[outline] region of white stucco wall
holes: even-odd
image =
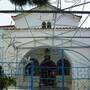
[[[54,35],[57,37],[52,38],[53,34],[52,29],[32,29],[28,30],[26,29],[8,30],[0,30],[0,34],[1,36],[0,40],[1,46],[5,47],[2,49],[4,50],[0,49],[1,55],[0,62],[0,66],[1,65],[4,67],[5,73],[10,74],[15,74],[16,72],[22,74],[23,74],[23,65],[20,65],[21,61],[22,63],[22,58],[29,52],[30,57],[34,58],[33,57],[38,59],[40,64],[43,60],[43,53],[45,53],[38,48],[51,48],[55,49],[51,51],[54,51],[51,54],[51,58],[56,64],[59,58],[60,58],[59,54],[61,55],[57,50],[57,49],[61,49],[62,47],[66,48],[64,50],[64,54],[66,58],[70,61],[72,68],[72,73],[71,71],[72,78],[85,78],[89,77],[87,76],[88,74],[87,69],[81,67],[88,67],[90,62],[90,48],[88,46],[90,45],[90,39],[89,37],[90,29],[78,28],[62,28],[60,29],[55,29],[54,31]],[[86,38],[73,38],[71,41],[71,38],[63,38],[66,37],[72,37],[74,35],[75,31],[75,30],[79,30],[75,36],[76,37],[88,37]],[[75,82],[76,82],[77,85],[79,82],[80,81],[74,81],[73,79],[72,83],[73,87],[75,86]],[[20,76],[21,78],[18,79],[23,82],[23,75],[22,77]],[[78,68],[78,73],[77,71],[77,67],[80,68],[80,71]],[[25,83],[21,83],[20,85],[24,84]],[[34,37],[38,37],[36,38],[32,38]],[[83,47],[83,46],[87,46],[87,47]],[[76,90],[75,88],[72,90]],[[15,47],[12,46],[15,45]],[[15,63],[18,62],[17,64]],[[33,51],[34,49],[34,53]],[[74,68],[75,66],[76,68]],[[79,85],[81,85],[80,83]],[[62,34],[63,33],[65,34]],[[33,33],[33,36],[32,35]],[[15,48],[16,47],[18,48]],[[28,61],[27,62],[28,64]]]
[[[57,27],[65,26],[64,27],[66,26],[71,27],[77,27],[79,24],[81,17],[82,16],[78,16],[73,14],[69,14],[55,13],[21,13],[23,14],[19,14],[13,17],[13,18],[15,22],[15,26],[18,28],[29,28],[27,27],[34,28],[39,28],[37,27],[41,28],[42,27],[42,23],[44,20],[47,24],[48,21],[51,22],[53,28],[55,23],[56,28]],[[59,10],[57,8],[51,5],[47,5],[47,6],[38,7],[31,9],[34,10]],[[56,18],[56,22],[55,20]]]
[[[71,60],[72,66],[83,66],[84,63],[85,66],[89,66],[89,61],[88,61],[90,58],[90,48],[88,47],[90,44],[90,39],[88,38],[73,38],[71,41],[71,38],[64,38],[64,39],[61,37],[71,37],[73,36],[75,32],[74,33],[74,29],[56,29],[55,32],[54,32],[57,38],[54,38],[52,41],[52,38],[51,38],[53,34],[51,29],[46,30],[40,29],[31,29],[32,35],[29,30],[21,30],[17,29],[19,30],[3,30],[1,34],[3,35],[3,39],[2,37],[0,41],[1,43],[4,48],[3,49],[3,53],[6,55],[3,55],[3,57],[2,57],[4,61],[10,61],[15,62],[17,59],[17,49],[13,47],[13,43],[14,44],[16,48],[17,47],[19,51],[18,52],[18,58],[19,62],[20,62],[22,58],[23,58],[25,54],[31,50],[31,48],[37,49],[42,48],[48,47],[52,48],[53,47],[58,48],[62,48],[62,46],[66,49],[73,50],[71,51],[65,50],[65,52],[69,59]],[[80,37],[81,34],[81,37],[89,37],[89,34],[90,30],[88,29],[80,29],[78,33],[77,33],[75,37]],[[64,35],[58,35],[62,33],[65,33]],[[35,55],[33,56],[31,57],[38,57]],[[88,46],[86,47],[84,49],[84,46]],[[41,55],[39,56],[42,56],[42,60],[43,58],[43,56]],[[65,32],[68,32],[67,35]],[[32,38],[34,37],[38,37],[36,38]],[[73,48],[76,47],[78,48]],[[32,36],[33,33],[33,37]],[[1,54],[2,56],[2,52]],[[74,52],[75,51],[77,52]],[[2,62],[2,59],[1,60]]]
[[[72,15],[68,14],[59,14],[55,15],[57,16],[56,20],[56,24],[55,21],[55,20],[53,16],[55,14],[50,14],[44,13],[46,14],[40,13],[42,14],[38,13],[31,13],[33,14],[29,14],[25,16],[21,17],[19,17],[19,18],[15,20],[15,26],[18,28],[25,28],[29,27],[34,28],[39,28],[37,27],[41,28],[42,27],[42,23],[44,20],[47,24],[48,21],[51,22],[53,28],[54,24],[55,22],[56,25],[56,27],[60,27],[62,26],[66,27],[64,26],[73,27],[77,27],[79,24],[80,17],[74,16],[71,14]]]

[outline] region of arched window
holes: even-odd
[[[4,74],[4,72],[2,66],[0,66],[0,76],[3,76]]]
[[[32,63],[33,65],[33,75],[38,75],[39,69],[39,64],[38,60],[37,60],[33,58],[29,60],[32,62],[30,63],[28,63],[25,67],[25,74],[26,76],[30,76],[32,73]]]
[[[65,59],[64,60],[64,75],[70,75],[70,70],[71,66],[69,61]],[[57,63],[57,73],[60,75],[62,75],[62,60],[59,60]]]
[[[51,22],[47,22],[47,28],[50,29],[51,29]]]
[[[46,29],[46,22],[42,22],[42,29]]]

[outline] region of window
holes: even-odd
[[[0,66],[0,76],[3,76],[4,74],[4,72],[2,66]]]
[[[30,63],[28,63],[25,67],[25,75],[28,76],[32,74],[32,70],[31,67],[32,69],[32,64],[33,62],[33,72],[34,75],[38,75],[39,70],[38,72],[39,69],[39,65],[38,60],[37,60],[33,58],[29,60],[32,61],[32,63]]]
[[[51,29],[51,22],[47,22],[47,28],[50,29]]]
[[[42,22],[42,29],[46,29],[46,22]]]
[[[71,66],[69,61],[65,59],[64,60],[64,75],[70,75],[70,70]],[[62,75],[62,61],[60,59],[57,63],[57,73],[60,75]]]

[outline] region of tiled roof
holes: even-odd
[[[15,29],[15,25],[6,25],[4,26],[0,26],[0,29]]]

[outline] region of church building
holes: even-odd
[[[5,26],[0,26],[0,49],[0,64],[3,68],[5,73],[14,77],[17,79],[17,88],[24,89],[39,90],[89,90],[90,82],[89,78],[90,78],[89,72],[90,70],[90,28],[85,28],[79,27],[79,24],[82,17],[71,13],[24,13],[20,13],[12,17],[13,21],[14,19],[15,25]],[[61,10],[49,4],[46,6],[36,7],[31,10]]]

